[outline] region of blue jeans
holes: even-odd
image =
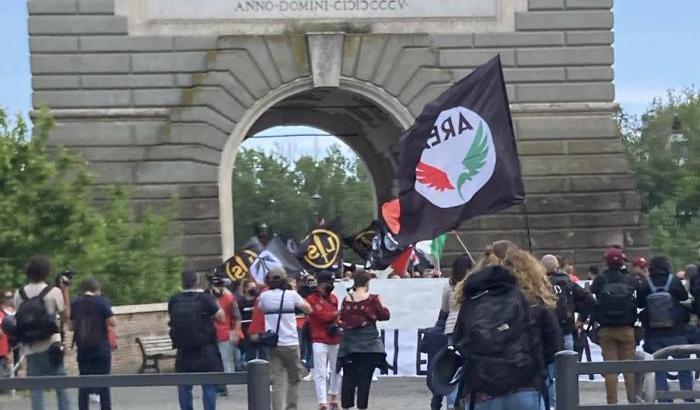
[[[234,370],[234,347],[229,340],[224,342],[217,342],[218,349],[220,353],[225,373],[232,373]]]
[[[178,398],[181,410],[193,410],[193,397],[192,395],[193,385],[184,385],[182,386],[178,386]],[[215,385],[203,385],[202,388],[203,393],[202,400],[204,410],[216,410],[217,386]]]
[[[547,390],[549,401],[548,405],[552,408],[556,408],[555,382],[556,378],[555,371],[555,363],[550,363],[547,368],[548,372],[548,377],[546,381]],[[574,350],[574,341],[573,334],[564,335],[563,340],[564,350]]]
[[[540,392],[532,390],[527,390],[500,397],[490,400],[478,403],[476,403],[474,409],[479,410],[544,410],[544,404]]]
[[[49,351],[32,354],[27,356],[27,376],[65,376],[66,374],[64,366],[62,362],[57,367],[52,363]],[[31,410],[45,410],[43,390],[31,390]],[[58,405],[58,410],[69,410],[71,407],[68,395],[66,389],[56,389]]]
[[[688,343],[688,338],[685,336],[670,336],[666,337],[649,337],[645,338],[644,346],[644,350],[649,353],[653,353],[669,346],[680,345]],[[681,390],[693,390],[693,376],[691,371],[678,371],[678,377]],[[667,372],[656,372],[655,382],[657,391],[668,391],[669,389]],[[684,359],[689,358],[689,355],[674,355],[673,358],[678,359]],[[660,403],[665,402],[669,403],[673,400],[658,400]],[[693,402],[696,400],[686,398],[685,402]]]

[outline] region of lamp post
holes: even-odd
[[[675,161],[676,165],[681,166],[685,164],[688,158],[689,149],[688,146],[689,139],[682,133],[682,124],[678,116],[679,115],[674,115],[670,133],[668,140],[669,147]]]
[[[319,203],[322,198],[320,194],[319,194],[317,190],[312,196],[311,198],[313,201],[313,224],[312,228],[316,228],[318,226],[319,222]]]

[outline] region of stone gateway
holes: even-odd
[[[634,188],[634,179],[612,118],[614,110],[612,0],[205,0],[29,0],[29,23],[34,106],[48,105],[57,121],[50,139],[81,154],[89,161],[100,185],[118,183],[134,185],[136,206],[159,205],[175,194],[180,198],[179,220],[183,230],[182,250],[192,267],[208,267],[232,255],[235,249],[231,178],[237,150],[247,137],[275,125],[309,125],[339,136],[369,165],[379,203],[395,196],[396,141],[424,106],[476,67],[499,53],[503,62],[527,193],[534,251],[559,253],[581,266],[601,262],[604,248],[619,243],[634,252],[648,248],[647,235],[640,221],[640,202]],[[527,239],[521,208],[474,220],[461,228],[464,239],[474,251],[495,239],[507,238],[526,245]],[[443,124],[437,134],[445,141],[460,124]],[[456,254],[459,248],[450,241],[446,252]]]

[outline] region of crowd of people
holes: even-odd
[[[591,281],[580,281],[569,263],[550,253],[539,258],[508,241],[500,241],[489,246],[476,262],[467,254],[455,258],[444,288],[436,325],[425,332],[419,348],[429,354],[428,386],[433,393],[430,409],[468,408],[482,410],[512,409],[537,410],[556,406],[554,354],[562,350],[579,350],[582,335],[600,345],[604,360],[633,360],[639,346],[650,355],[666,347],[697,342],[698,326],[691,324],[691,316],[700,314],[700,275],[695,265],[686,266],[682,274],[674,272],[668,259],[659,255],[648,260],[639,256],[629,263],[621,247],[612,247],[604,254],[604,270],[591,265],[587,273]],[[368,408],[371,384],[377,369],[387,370],[386,353],[376,323],[390,318],[389,308],[369,289],[374,273],[357,268],[340,277],[325,271],[302,278],[292,278],[280,267],[269,270],[263,286],[247,280],[235,284],[210,278],[208,286],[200,286],[201,278],[191,270],[182,273],[182,289],[168,303],[170,334],[176,352],[176,372],[230,372],[244,370],[247,362],[256,359],[269,360],[273,410],[298,409],[298,388],[303,379],[314,381],[319,410]],[[100,283],[92,277],[81,281],[78,298],[70,299],[70,277],[59,275],[53,286],[47,282],[53,271],[47,257],[33,256],[26,265],[27,286],[2,293],[0,344],[0,375],[9,375],[25,356],[27,376],[65,376],[63,324],[73,330],[79,374],[110,374],[116,323],[109,301],[101,295]],[[112,408],[109,388],[79,389],[78,408],[87,410],[93,394],[103,410]],[[217,396],[228,394],[225,386],[204,385],[202,399],[204,410],[216,409]],[[618,374],[605,375],[606,402],[617,404]],[[193,386],[178,386],[178,398],[181,410],[193,409]],[[628,402],[636,402],[634,374],[624,374]],[[70,398],[64,389],[56,389],[59,410],[71,409]],[[680,389],[692,390],[694,381],[691,372],[679,372]],[[32,410],[45,409],[42,390],[31,391]],[[664,371],[656,374],[656,390],[668,390],[668,375]],[[347,294],[340,302],[333,289],[337,283],[348,284]]]

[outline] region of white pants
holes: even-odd
[[[336,372],[336,365],[339,345],[329,345],[321,343],[313,343],[314,368],[313,371],[316,391],[319,404],[328,404],[328,395],[338,395],[340,390],[341,379],[340,375]],[[327,385],[328,380],[327,373],[330,367],[330,385],[328,390]]]

